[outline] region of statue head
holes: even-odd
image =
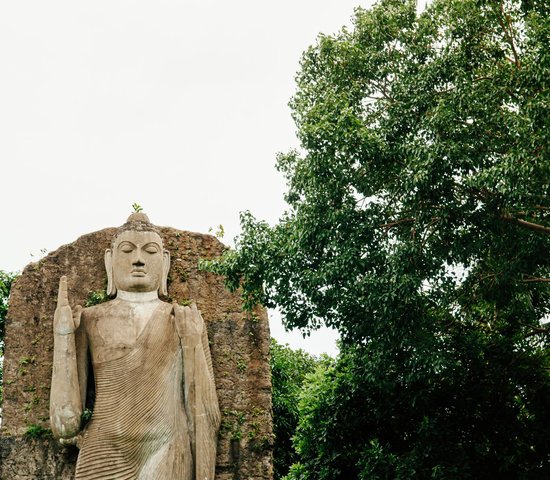
[[[170,256],[168,251],[164,250],[162,240],[158,231],[150,222],[146,214],[140,212],[131,214],[126,223],[120,227],[115,235],[110,249],[105,251],[105,263],[108,281],[107,291],[108,295],[115,295],[118,290],[133,292],[145,292],[158,291],[162,295],[167,295],[167,280],[170,264]]]

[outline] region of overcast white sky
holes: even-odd
[[[284,210],[284,181],[274,168],[275,153],[299,146],[287,104],[294,91],[294,78],[302,51],[315,42],[318,32],[334,33],[350,21],[355,6],[368,6],[371,1],[349,0],[242,0],[146,1],[97,0],[93,2],[24,0],[0,3],[0,181],[3,203],[0,242],[0,270],[19,271],[43,249],[50,251],[88,232],[124,223],[134,201],[142,205],[154,223],[199,232],[223,224],[228,244],[239,233],[238,212],[249,209],[259,218],[274,224]],[[285,334],[279,320],[272,315],[272,334],[280,340],[316,353],[335,353],[335,335],[324,330],[303,341],[299,333]]]

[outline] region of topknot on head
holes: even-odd
[[[112,243],[113,247],[117,237],[122,233],[126,231],[148,231],[156,233],[160,236],[160,232],[150,221],[148,217],[145,213],[140,211],[141,212],[133,212],[128,218],[124,224],[118,228],[113,238]]]
[[[144,212],[140,211],[138,212],[133,212],[128,218],[126,222],[126,223],[137,222],[146,223],[150,223],[150,221],[148,217]]]

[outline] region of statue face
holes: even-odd
[[[112,253],[113,279],[116,288],[124,291],[135,292],[148,292],[158,290],[161,285],[163,274],[163,259],[164,255],[161,237],[157,233],[145,231],[124,231],[116,239]]]

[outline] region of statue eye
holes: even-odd
[[[133,249],[131,245],[129,244],[124,244],[120,247],[120,251],[121,251],[125,253],[129,253],[133,251]]]
[[[157,247],[153,245],[150,245],[145,248],[145,250],[146,252],[152,254],[158,253],[158,249]]]

